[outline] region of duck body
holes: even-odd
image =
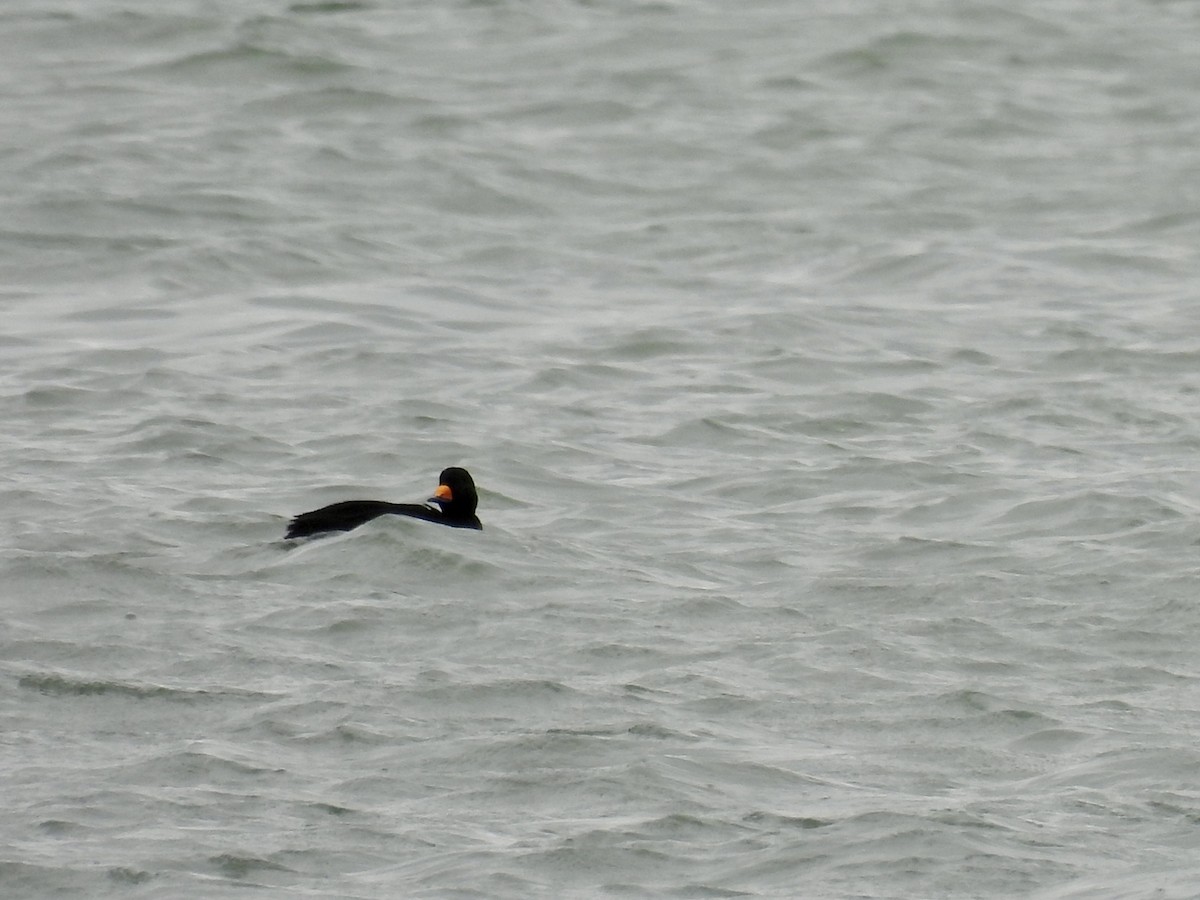
[[[453,527],[481,530],[483,526],[475,513],[478,497],[473,480],[467,470],[459,467],[451,467],[442,471],[437,489],[425,504],[399,503],[371,500],[352,500],[339,502],[295,516],[290,522],[285,533],[285,539],[301,538],[323,533],[348,531],[383,515],[399,515]]]

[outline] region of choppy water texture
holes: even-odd
[[[1200,8],[1187,2],[571,2],[366,2],[9,0],[0,12],[0,285],[1,717],[0,893],[7,897],[527,897],[1184,898],[1200,885],[1200,665],[1195,654],[1200,376]],[[297,546],[280,540],[288,515],[351,496],[420,501],[450,464],[470,467],[481,488],[481,534],[395,519]]]

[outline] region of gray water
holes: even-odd
[[[528,0],[286,3],[281,0],[7,0],[0,12],[0,501],[0,894],[4,897],[480,897],[1179,898],[1200,896],[1200,669],[1196,649],[1200,438],[1200,6],[1183,2],[752,2]],[[282,541],[288,516],[343,498],[424,499],[445,465],[467,465],[481,488],[479,534],[392,517],[325,540]]]

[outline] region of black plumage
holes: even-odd
[[[478,496],[472,477],[464,468],[450,467],[441,472],[437,489],[425,504],[403,504],[372,500],[353,500],[339,502],[295,516],[288,525],[285,538],[298,538],[328,532],[348,531],[383,515],[400,515],[457,528],[481,529],[482,525],[476,515]]]

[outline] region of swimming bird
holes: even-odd
[[[478,497],[472,477],[463,467],[449,467],[440,472],[438,487],[425,504],[402,504],[371,500],[355,500],[339,502],[295,516],[288,525],[285,538],[297,538],[327,532],[348,531],[382,515],[401,515],[458,528],[483,529],[476,513]]]

